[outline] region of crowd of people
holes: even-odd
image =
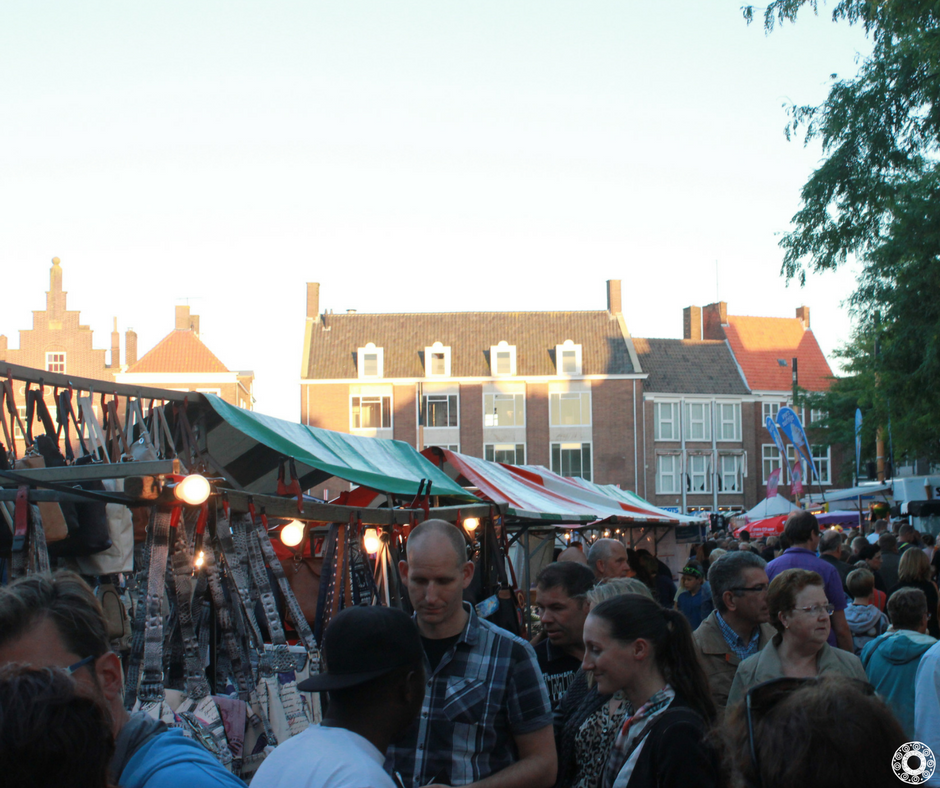
[[[462,531],[443,521],[429,521],[412,530],[400,569],[415,615],[385,607],[350,607],[332,618],[322,641],[323,671],[300,683],[300,690],[322,693],[323,721],[272,750],[251,781],[257,788],[412,788],[471,785],[481,788],[707,788],[892,785],[897,767],[921,776],[928,764],[917,752],[896,753],[905,742],[919,741],[940,753],[940,645],[933,635],[938,616],[934,552],[907,523],[893,532],[880,521],[870,537],[850,531],[821,531],[814,515],[795,510],[781,535],[761,541],[718,533],[714,541],[695,546],[675,585],[670,569],[649,552],[628,550],[618,539],[597,539],[588,550],[572,545],[537,575],[534,599],[541,630],[532,644],[483,619],[463,595],[475,572]],[[30,576],[0,590],[0,769],[4,785],[159,788],[242,785],[194,741],[142,714],[123,711],[121,662],[110,650],[100,605],[79,576],[62,573]]]

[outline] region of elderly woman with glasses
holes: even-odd
[[[808,678],[834,674],[866,682],[867,678],[860,661],[854,654],[829,646],[827,642],[830,630],[830,618],[834,609],[825,595],[823,578],[815,572],[801,569],[789,569],[776,576],[769,586],[767,599],[770,615],[770,623],[778,630],[771,643],[759,653],[744,660],[738,668],[728,698],[729,708],[742,699],[750,687],[779,677]]]

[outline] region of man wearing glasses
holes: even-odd
[[[734,677],[740,662],[764,648],[774,636],[775,630],[769,623],[769,610],[767,602],[768,577],[765,570],[766,562],[756,554],[748,551],[735,551],[724,555],[709,568],[708,577],[715,609],[692,634],[699,660],[708,678],[713,699],[720,713],[723,712]]]
[[[129,714],[123,707],[123,674],[120,658],[111,649],[104,615],[90,587],[72,571],[52,574],[33,574],[0,589],[0,664],[23,663],[39,667],[60,667],[73,675],[78,685],[88,691],[111,715],[116,749],[110,765],[112,780],[124,788],[244,788],[244,784],[225,769],[205,748],[143,712]]]

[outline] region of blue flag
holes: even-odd
[[[776,424],[770,416],[767,416],[765,422],[767,428],[780,453],[781,459],[781,465],[788,464],[786,458],[786,451],[784,443]]]
[[[795,411],[788,407],[781,407],[777,415],[777,423],[793,444],[801,456],[809,465],[814,476],[819,480],[819,476],[811,455],[808,440],[799,418]]]
[[[861,437],[863,419],[861,410],[858,407],[855,414],[855,441],[856,463],[856,477],[860,476]]]

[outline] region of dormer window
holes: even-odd
[[[441,342],[435,342],[433,346],[425,348],[425,371],[427,376],[432,377],[449,377],[451,374],[451,348],[443,346]]]
[[[491,346],[490,351],[491,373],[495,376],[511,376],[516,374],[516,347],[508,344],[504,339],[496,346]]]
[[[377,348],[373,343],[369,343],[363,348],[358,348],[357,352],[358,370],[358,375],[360,379],[365,378],[379,378],[383,377],[384,356],[384,348]]]
[[[572,340],[568,339],[561,345],[556,345],[556,369],[558,375],[567,376],[576,376],[582,374],[582,346],[574,344]]]

